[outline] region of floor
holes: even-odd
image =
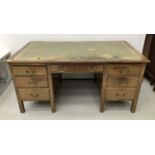
[[[50,106],[48,102],[24,102],[26,110],[26,112],[22,114],[19,111],[16,97],[14,89],[12,82],[6,90],[0,97],[0,118],[5,120],[9,119],[14,120],[155,120],[155,92],[152,91],[152,88],[147,80],[144,80],[142,86],[138,102],[137,110],[134,114],[130,112],[130,102],[106,102],[106,109],[104,113],[99,113],[99,94],[96,85],[93,81],[89,80],[80,80],[74,81],[67,80],[63,81],[58,90],[56,99],[57,113],[51,113]]]

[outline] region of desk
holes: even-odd
[[[131,112],[135,112],[139,93],[142,80],[146,64],[150,61],[125,41],[106,41],[104,42],[30,42],[24,47],[20,50],[7,61],[10,65],[10,67],[17,96],[19,106],[21,113],[25,112],[23,101],[50,101],[51,108],[52,112],[56,111],[54,88],[55,83],[54,76],[57,72],[58,74],[65,73],[93,73],[101,75],[100,86],[100,111],[103,112],[104,110],[104,105],[106,100],[111,101],[125,101],[127,100],[132,101],[131,106]]]

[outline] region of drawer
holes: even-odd
[[[17,87],[48,87],[48,83],[47,78],[46,76],[36,76],[30,77],[26,76],[28,77],[17,77],[15,78],[15,82]]]
[[[137,87],[138,81],[138,76],[133,76],[125,75],[121,76],[117,75],[109,75],[107,79],[107,87]]]
[[[32,66],[14,66],[13,69],[13,73],[16,75],[47,75],[46,68],[44,67],[37,66],[39,67],[34,66],[30,67]]]
[[[117,89],[113,88],[107,88],[106,91],[106,95],[105,96],[106,100],[113,100],[111,101],[116,100],[116,101],[119,100],[130,100],[134,99],[136,91],[136,88],[127,88],[125,89],[126,88],[122,89],[124,88],[120,89],[115,88]]]
[[[135,64],[136,65],[130,64],[132,65],[128,64],[116,64],[114,65],[109,65],[107,66],[107,70],[108,74],[134,74],[138,75],[139,74],[141,69],[141,65]]]
[[[72,73],[76,72],[74,73],[79,72],[103,72],[104,68],[104,66],[102,65],[86,65],[80,64],[82,65],[78,64],[73,64],[75,65],[71,64],[73,65],[67,64],[68,65],[64,64],[66,65],[51,65],[51,72],[59,72],[57,73],[62,72],[72,72]]]
[[[47,88],[27,88],[23,89],[18,89],[20,100],[24,100],[28,101],[39,100],[44,101],[49,100],[49,89]]]

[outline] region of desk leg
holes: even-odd
[[[102,72],[102,79],[101,88],[101,92],[100,105],[100,112],[104,112],[105,98],[106,84],[107,74],[103,74]]]
[[[143,75],[145,70],[146,65],[143,65],[139,76],[139,81],[137,87],[136,93],[134,99],[133,98],[132,104],[130,110],[133,114],[136,110],[137,103],[140,90],[143,79]]]
[[[25,111],[24,105],[23,101],[18,100],[19,108],[21,113],[24,113]]]
[[[138,86],[136,92],[135,98],[133,99],[130,111],[133,113],[137,110],[136,109],[138,99],[141,86],[142,80],[143,82],[143,77],[139,77],[139,81]]]
[[[140,83],[137,89],[137,91],[135,97],[132,101],[132,103],[130,111],[133,113],[137,110],[136,109],[138,98],[141,85]]]
[[[16,93],[18,103],[21,114],[22,113],[26,112],[25,111],[25,109],[24,104],[22,100],[20,100],[19,93],[15,83],[15,76],[13,72],[12,67],[10,64],[9,66],[12,73],[12,78],[14,86]]]
[[[133,114],[136,110],[137,103],[140,89],[140,86],[137,87],[139,88],[137,88],[135,97],[132,101],[131,107],[130,110]]]
[[[54,83],[53,75],[51,74],[49,74],[48,77],[49,84],[50,96],[51,110],[52,112],[56,112],[55,102],[54,93],[54,88],[53,81]]]

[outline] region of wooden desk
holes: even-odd
[[[150,61],[125,41],[107,41],[105,42],[30,42],[18,52],[7,61],[10,65],[12,75],[16,92],[20,110],[22,113],[25,112],[23,101],[41,100],[45,101],[50,101],[52,113],[56,111],[56,108],[54,98],[54,85],[55,83],[53,79],[55,73],[95,73],[101,75],[100,89],[101,87],[100,110],[103,113],[105,100],[114,101],[123,100],[128,100],[132,101],[131,108],[131,112],[135,112],[137,103],[138,96],[146,64]]]

